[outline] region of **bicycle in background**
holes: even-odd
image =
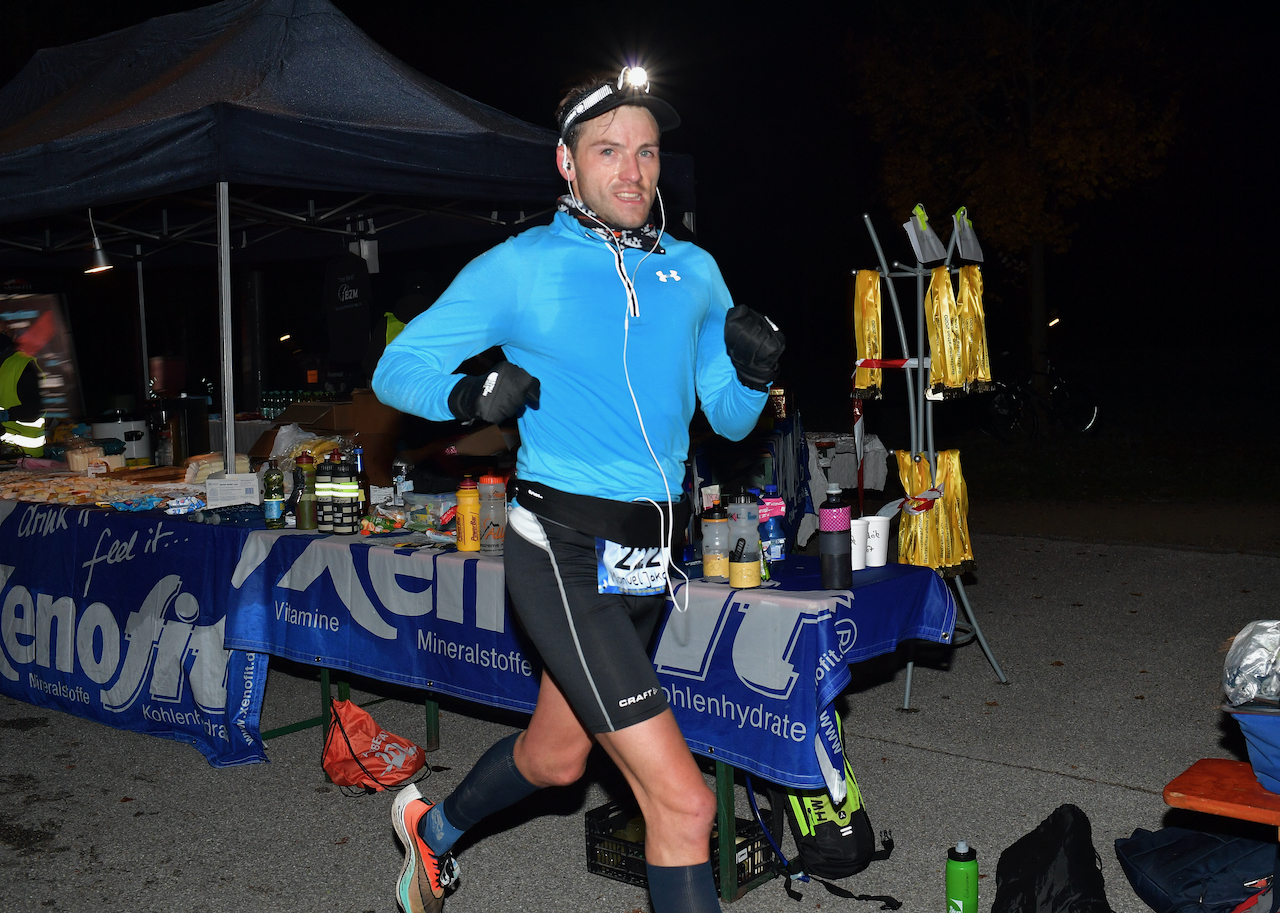
[[[993,380],[983,419],[983,429],[1002,442],[1011,444],[1031,441],[1037,437],[1040,429],[1040,415],[1044,415],[1049,422],[1060,426],[1069,433],[1084,434],[1096,429],[1100,414],[1097,400],[1087,387],[1068,380],[1050,363],[1047,370],[1048,394],[1041,393],[1034,382],[1035,374],[1013,381]]]

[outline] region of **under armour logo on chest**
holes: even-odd
[[[669,278],[679,282],[681,279],[676,270],[674,269],[667,273],[661,270],[656,271],[656,275],[663,284],[667,282]]]

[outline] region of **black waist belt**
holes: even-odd
[[[660,511],[647,501],[620,501],[564,492],[542,484],[518,479],[513,486],[513,492],[520,505],[540,517],[586,534],[606,539],[624,545],[651,547],[667,545],[663,538],[663,518],[668,531],[673,528],[665,502],[658,502]],[[674,530],[673,542],[682,541],[691,509],[682,498],[673,502]]]

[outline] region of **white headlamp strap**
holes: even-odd
[[[614,87],[606,83],[597,88],[578,103],[567,113],[562,123],[560,132],[562,137],[568,132],[576,120],[589,109],[615,93]]]

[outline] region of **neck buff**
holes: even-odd
[[[651,215],[644,225],[635,229],[618,229],[606,228],[603,220],[587,207],[570,194],[559,196],[557,203],[557,210],[569,214],[585,227],[603,239],[615,243],[620,246],[646,250],[658,254],[666,254],[659,242],[661,233],[654,224]]]

